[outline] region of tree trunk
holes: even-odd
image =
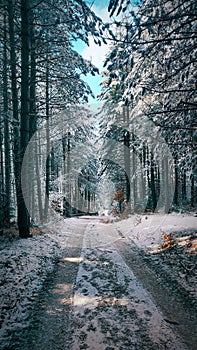
[[[182,204],[184,204],[187,198],[186,187],[187,189],[186,182],[186,171],[184,168],[182,171]]]
[[[35,49],[36,47],[34,31],[34,14],[32,9],[30,12],[31,23],[30,28],[30,87],[29,110],[29,141],[36,131],[37,126],[36,107],[36,54]],[[29,181],[29,188],[31,192],[29,198],[29,206],[31,209],[31,218],[33,221],[36,215],[35,210],[35,197],[36,199],[35,191],[35,187],[36,189],[35,183],[31,181],[30,183]],[[35,166],[36,168],[36,159],[30,159],[29,163],[28,172],[30,174],[29,178],[32,179],[33,177],[33,171]],[[37,151],[35,156],[36,158],[37,156]]]
[[[134,140],[135,142],[134,132],[132,132],[132,170],[133,192],[133,209],[135,213],[136,207],[137,198],[136,187],[137,187],[136,180],[136,166],[135,153],[135,149]]]
[[[152,206],[153,212],[156,208],[157,204],[156,192],[155,185],[155,167],[153,153],[151,150],[151,186]]]
[[[4,15],[4,47],[3,68],[3,99],[4,121],[4,141],[5,165],[5,200],[3,201],[4,207],[4,216],[5,224],[9,226],[10,220],[10,207],[11,187],[10,189],[11,183],[11,169],[10,148],[9,126],[8,103],[8,68],[7,64],[8,60],[7,53],[7,17],[5,13]]]
[[[175,175],[174,173],[175,179],[175,185],[174,200],[174,204],[177,205],[178,205],[178,201],[179,187],[179,183],[178,170],[177,159],[175,156],[174,163],[174,167]]]
[[[55,161],[55,156],[53,144],[51,141],[51,157],[50,162],[51,176],[51,180],[50,189],[54,191],[57,191],[57,186],[55,186],[55,182],[54,181],[56,176]]]
[[[125,129],[124,134],[124,159],[126,175],[126,201],[129,206],[130,200],[130,177],[131,179],[130,172],[130,131]],[[128,127],[129,117],[129,111],[128,106],[124,106],[126,107],[123,107],[123,111],[124,121],[127,127]]]
[[[49,117],[49,63],[47,58],[46,73],[46,118],[46,164],[45,191],[45,200],[44,215],[44,219],[47,221],[48,214],[49,198],[50,177],[50,155],[49,157],[50,149],[50,136]]]
[[[169,168],[168,159],[165,155],[163,162],[163,172],[164,188],[164,201],[165,209],[165,213],[168,214],[170,205],[169,200],[169,175],[168,177]]]
[[[190,177],[191,189],[191,199],[190,201],[192,209],[195,205],[194,202],[195,204],[195,189],[194,178],[194,174],[192,173]]]
[[[38,150],[38,142],[36,139],[35,146],[35,152],[36,160],[35,158],[36,173],[37,191],[38,203],[39,217],[42,224],[43,222],[43,213],[42,196],[41,183],[40,179],[39,164],[39,154],[40,154]]]
[[[71,148],[70,144],[70,140],[71,136],[70,132],[68,132],[67,149],[67,170],[66,174],[67,186],[66,185],[67,189],[66,193],[67,197],[67,201],[69,205],[68,208],[68,217],[72,216],[71,215],[71,193],[70,176],[70,161],[71,163],[70,154]]]
[[[87,181],[87,203],[88,213],[90,213],[91,204],[91,200],[90,185],[90,181],[89,183],[90,179],[89,173],[88,172]]]
[[[17,204],[17,208],[19,208],[19,194],[20,174],[20,158],[19,154],[20,150],[19,145],[19,120],[18,99],[18,95],[17,76],[16,71],[17,73],[17,65],[16,48],[15,44],[14,25],[14,0],[8,0],[8,19],[9,29],[10,51],[10,57],[11,79],[11,90],[12,100],[13,122],[13,157],[14,173],[16,193]]]
[[[29,20],[29,0],[21,0],[21,114],[20,137],[20,170],[21,168],[22,162],[29,140],[29,88],[30,84],[29,79],[29,72],[30,50],[30,43]],[[30,224],[30,219],[26,204],[23,197],[22,188],[23,186],[23,191],[29,191],[28,184],[28,164],[24,164],[23,171],[24,172],[20,174],[19,191],[18,217],[19,234],[21,238],[25,238],[30,236],[29,228]]]
[[[5,204],[4,195],[4,170],[3,161],[4,163],[3,154],[3,136],[1,130],[0,131],[0,202],[0,234],[2,234],[2,231],[4,227],[5,222],[4,215],[4,202]]]
[[[143,144],[142,152],[140,154],[140,178],[141,182],[140,195],[140,209],[142,210],[144,207],[146,195],[145,178],[144,179],[145,165],[145,155],[146,157],[145,149],[145,145]]]

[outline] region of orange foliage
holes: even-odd
[[[173,246],[175,242],[174,239],[169,235],[165,234],[161,237],[164,238],[166,241],[162,243],[161,247],[162,249],[169,248]]]
[[[191,244],[189,248],[190,249],[188,249],[191,254],[196,254],[197,252],[197,238],[195,238],[191,243]]]
[[[37,227],[38,228],[31,228],[30,231],[32,235],[37,235],[43,233],[41,229]]]
[[[125,194],[123,190],[122,189],[118,189],[116,192],[116,196],[115,194],[114,200],[120,202],[124,202],[124,194]]]

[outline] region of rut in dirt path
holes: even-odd
[[[43,289],[36,302],[30,317],[30,326],[22,331],[20,331],[14,335],[12,343],[9,347],[2,350],[58,350],[69,349],[71,341],[70,318],[70,314],[73,296],[73,290],[78,270],[84,233],[87,225],[85,222],[72,232],[69,238],[65,229],[65,240],[67,247],[63,252],[61,259],[57,264],[53,272],[48,278],[44,285]],[[74,225],[71,223],[70,227],[74,229]],[[61,225],[58,230],[62,229]]]
[[[140,280],[151,295],[151,296],[162,312],[165,321],[170,324],[173,330],[179,334],[187,345],[189,350],[196,350],[197,338],[196,332],[197,316],[195,306],[190,298],[176,281],[170,275],[166,275],[166,270],[163,268],[162,261],[157,265],[150,255],[148,256],[135,245],[130,243],[127,239],[124,239],[115,243],[115,244],[119,252],[127,264],[132,270],[136,277]]]
[[[113,224],[105,225],[96,220],[79,220],[79,224],[73,228],[72,243],[65,252],[55,271],[55,275],[51,277],[37,304],[37,308],[32,316],[32,325],[15,342],[13,349],[18,350],[42,350],[46,349],[53,350],[78,350],[82,349],[99,350],[117,350],[121,349],[136,350],[194,350],[185,345],[181,338],[177,334],[175,327],[167,322],[164,315],[149,292],[144,287],[143,275],[134,274],[132,270],[132,262],[128,260],[127,254],[132,251],[132,245],[124,240]],[[158,291],[155,286],[154,292]]]

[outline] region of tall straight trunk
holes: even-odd
[[[70,142],[70,132],[67,132],[67,139],[65,135],[64,134],[62,139],[63,159],[63,167],[64,171],[63,188],[64,197],[63,202],[63,215],[66,217],[70,217],[71,215],[71,202],[70,183],[70,149],[71,151]],[[66,151],[67,153],[67,160],[66,157]]]
[[[66,188],[65,184],[66,170],[66,138],[64,134],[62,137],[62,152],[63,160],[62,158],[63,162],[63,178],[62,191],[64,194],[65,195]]]
[[[36,46],[34,34],[34,30],[33,23],[30,28],[31,49],[30,56],[30,89],[29,108],[29,139],[32,137],[36,130],[36,120],[37,122],[36,115],[36,51],[35,53]],[[33,15],[31,15],[32,19]]]
[[[48,216],[49,196],[50,176],[50,158],[49,154],[50,150],[50,135],[49,116],[49,107],[50,109],[49,102],[49,63],[47,58],[46,73],[46,87],[45,91],[46,97],[46,157],[47,155],[46,162],[46,166],[45,185],[45,198],[44,217],[46,221]]]
[[[70,166],[71,160],[70,156],[71,148],[70,142],[71,136],[70,132],[68,132],[67,149],[67,172],[66,176],[67,182],[67,190],[66,192],[67,196],[67,200],[69,204],[68,209],[68,217],[72,216],[71,215],[71,192],[70,175]]]
[[[39,168],[40,170],[39,161],[39,157],[38,152],[40,155],[38,148],[38,140],[36,140],[35,145],[35,155],[36,157],[35,161],[36,171],[36,178],[37,190],[38,206],[40,222],[43,223],[43,212],[42,195],[41,182],[40,177],[40,173]]]
[[[4,227],[5,222],[4,213],[4,202],[5,204],[4,197],[4,170],[3,147],[3,137],[1,129],[0,130],[0,202],[0,234],[1,234]]]
[[[192,173],[190,178],[191,186],[191,199],[190,204],[191,202],[191,207],[192,207],[196,206],[194,205],[195,201],[195,189],[194,178],[194,174]]]
[[[144,142],[143,141],[142,157],[142,183],[143,203],[144,205],[146,202],[146,146]]]
[[[194,130],[192,126],[191,128],[191,135],[192,145],[191,150],[192,156],[191,173],[190,178],[191,196],[190,201],[191,207],[195,207],[196,201],[195,181],[195,175],[196,165],[195,154],[194,150],[196,151],[196,149],[194,149],[195,142],[194,143],[193,130]]]
[[[134,132],[132,132],[132,170],[133,186],[133,208],[135,213],[137,201],[137,195],[136,191],[137,187],[136,172],[136,168],[135,151],[135,144],[134,146],[135,139]]]
[[[163,171],[164,193],[163,195],[164,201],[164,205],[165,213],[168,213],[169,211],[170,204],[169,201],[169,175],[168,177],[169,168],[168,159],[165,155],[162,163]]]
[[[91,204],[91,200],[90,185],[90,181],[89,183],[90,179],[89,173],[88,172],[87,181],[88,185],[87,186],[87,192],[88,190],[87,195],[87,202],[88,214],[90,212]]]
[[[152,209],[151,204],[152,199],[151,186],[151,165],[150,154],[148,145],[146,146],[145,159],[146,176],[146,180],[148,189],[148,198],[146,208],[146,210],[150,210]]]
[[[187,198],[186,187],[187,187],[186,184],[186,171],[184,168],[182,171],[182,204],[184,204]]]
[[[147,176],[147,180],[148,188],[152,187],[151,186],[150,177],[150,164],[149,153],[149,149],[147,145],[146,152],[146,164],[147,172],[146,170]]]
[[[50,187],[51,189],[56,191],[57,189],[55,185],[54,186],[54,181],[56,176],[55,161],[55,156],[53,144],[51,141],[51,157],[50,162],[51,176],[51,180],[52,184],[51,182]]]
[[[14,173],[16,193],[17,205],[17,209],[19,206],[19,199],[20,169],[20,159],[19,136],[19,119],[18,96],[17,73],[17,62],[16,49],[15,40],[14,17],[14,0],[8,0],[8,22],[9,30],[10,52],[10,58],[11,80],[11,91],[12,101],[13,123],[13,157]]]
[[[9,126],[8,105],[8,69],[7,44],[7,16],[8,15],[4,14],[4,34],[3,67],[3,100],[4,122],[4,142],[5,164],[5,190],[4,211],[4,216],[5,224],[9,225],[10,221],[10,208],[11,186],[11,169],[10,148]]]
[[[177,158],[175,155],[174,164],[174,169],[175,185],[174,200],[174,204],[177,205],[178,205],[178,201],[179,187],[179,180],[178,171]]]
[[[21,103],[20,138],[20,160],[21,162],[20,167],[21,167],[24,154],[29,141],[29,77],[30,50],[29,13],[29,0],[21,0]],[[25,238],[29,236],[30,217],[25,203],[22,191],[22,185],[23,187],[23,191],[29,191],[28,182],[28,164],[24,164],[23,170],[23,174],[20,174],[19,195],[18,215],[18,219],[19,233],[20,237]]]
[[[78,180],[76,180],[75,183],[75,193],[76,203],[75,201],[76,215],[78,212],[78,208],[80,207],[79,198],[80,194],[78,186]]]
[[[161,181],[160,168],[158,164],[157,173],[157,202],[160,196],[161,188],[160,189],[161,185]]]
[[[157,203],[156,193],[155,182],[156,182],[155,179],[155,166],[154,162],[153,151],[151,151],[151,187],[152,203],[152,207],[153,211],[155,210]]]
[[[130,201],[130,178],[131,180],[130,171],[130,134],[129,130],[125,129],[124,134],[124,159],[126,175],[126,201],[128,205]],[[126,125],[126,127],[128,127],[129,119],[129,110],[128,106],[124,106],[126,107],[123,107],[123,113],[124,121]]]
[[[145,191],[145,187],[144,170],[144,155],[145,157],[144,150],[144,144],[143,147],[142,152],[141,152],[139,157],[140,159],[140,178],[141,182],[140,197],[140,206],[141,210],[143,207],[144,202],[145,204],[145,197],[146,195]]]
[[[36,115],[36,53],[35,51],[36,47],[34,31],[34,14],[32,9],[30,12],[31,21],[30,30],[30,44],[31,48],[30,53],[30,88],[29,109],[29,140],[33,136],[36,131],[37,124]],[[29,188],[31,192],[29,197],[30,199],[29,207],[31,208],[31,218],[33,221],[36,214],[35,212],[34,214],[35,209],[35,205],[36,195],[35,191],[36,187],[34,183],[33,182],[29,182]],[[28,170],[28,173],[31,174],[28,178],[32,179],[33,169],[36,165],[37,159],[30,159]],[[36,153],[35,157],[37,157],[37,151]],[[37,144],[36,147],[37,149]]]

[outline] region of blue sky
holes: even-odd
[[[101,73],[103,70],[103,64],[106,56],[109,50],[109,45],[104,44],[103,42],[101,46],[95,44],[91,36],[89,40],[90,44],[88,48],[82,41],[74,43],[74,48],[86,59],[91,61],[99,70]],[[105,22],[111,22],[111,18],[109,16],[108,10],[109,0],[86,0],[86,2],[96,14],[99,17]],[[101,92],[101,86],[99,85],[103,79],[100,75],[92,76],[90,74],[82,78],[87,82],[91,88],[95,96]],[[141,0],[133,0],[133,9],[137,8],[137,4],[139,4]],[[97,101],[91,97],[90,97],[88,102],[92,103],[99,102]],[[121,14],[117,17],[117,19],[121,19]]]
[[[102,43],[102,45],[100,46],[96,45],[91,37],[90,38],[90,43],[89,47],[86,45],[81,41],[75,42],[74,45],[75,50],[79,52],[86,59],[91,60],[94,65],[99,68],[100,72],[103,70],[103,63],[108,50],[108,46]],[[100,0],[91,1],[87,0],[89,1],[86,1],[88,5],[92,5],[92,9],[99,17],[103,19],[104,22],[109,20],[109,18],[107,9],[108,5],[108,1]],[[83,77],[84,81],[86,81],[90,86],[94,94],[97,95],[101,92],[101,88],[99,85],[103,78],[99,75],[93,76],[90,74],[86,75],[88,76]],[[89,100],[90,103],[94,103],[97,101],[96,100],[90,97]]]
[[[107,9],[109,1],[110,0],[88,0],[85,2],[89,5],[88,6],[92,5],[92,4],[96,6],[100,9],[105,8]]]

